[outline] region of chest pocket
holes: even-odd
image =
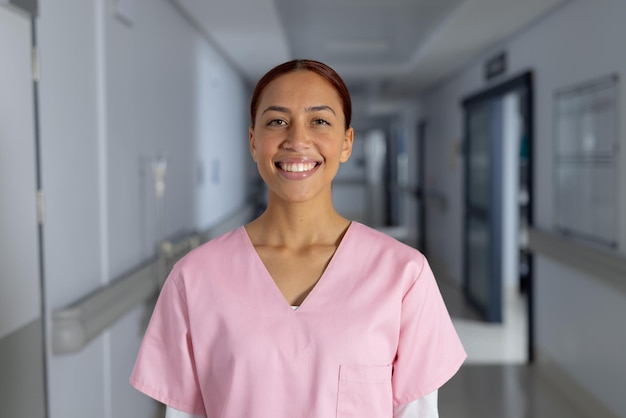
[[[393,414],[391,374],[392,366],[351,366],[341,365],[339,372],[339,384],[337,410],[337,418],[391,418]]]

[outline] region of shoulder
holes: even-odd
[[[180,260],[185,263],[193,263],[207,257],[220,256],[231,251],[235,248],[241,247],[242,241],[246,238],[245,234],[245,230],[243,226],[237,228],[216,237],[215,237],[192,250]]]
[[[175,263],[172,272],[181,277],[192,277],[199,273],[205,274],[210,271],[214,271],[216,267],[223,266],[230,260],[238,258],[240,252],[244,251],[245,245],[246,234],[243,226],[242,226],[211,239],[192,250]]]
[[[357,222],[352,223],[350,230],[353,240],[357,246],[361,247],[364,251],[387,254],[392,254],[396,257],[403,259],[424,260],[424,256],[416,249],[379,230],[373,228]]]
[[[416,249],[380,231],[359,223],[353,223],[349,231],[349,250],[364,271],[383,272],[389,277],[393,277],[408,285],[421,276],[424,271],[429,269],[427,261],[423,254]]]

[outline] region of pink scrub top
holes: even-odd
[[[192,414],[226,418],[274,418],[349,417],[370,418],[393,417],[393,405],[402,405],[421,398],[436,390],[455,374],[466,357],[425,257],[416,250],[360,223],[352,222],[321,278],[298,309],[294,311],[277,287],[254,248],[244,227],[240,227],[195,249],[177,263],[164,285],[144,338],[130,380],[134,387],[164,404]]]

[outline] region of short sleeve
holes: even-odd
[[[186,300],[178,284],[179,274],[175,267],[163,286],[145,334],[129,381],[136,389],[157,400],[176,409],[193,414],[206,415],[199,387],[189,329],[189,319]]]
[[[438,389],[456,373],[465,359],[466,355],[448,312],[432,272],[425,258],[421,255],[423,262],[421,272],[403,297],[399,341],[393,368],[393,377],[394,405],[402,405],[421,398]]]

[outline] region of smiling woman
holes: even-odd
[[[296,70],[284,74],[268,82],[253,100],[258,108],[252,108],[252,125],[250,129],[250,149],[260,174],[269,187],[270,213],[280,201],[316,202],[321,207],[332,208],[331,195],[331,184],[341,163],[347,161],[352,151],[353,131],[346,123],[343,108],[351,105],[343,103],[341,97],[330,82],[316,72],[305,70]]]
[[[330,67],[316,61],[300,60],[278,65],[259,81],[251,101],[250,152],[269,191],[267,209],[255,220],[193,250],[174,267],[164,286],[146,334],[130,381],[136,388],[168,405],[168,417],[219,417],[245,418],[339,417],[382,418],[437,417],[437,391],[458,369],[466,358],[427,262],[420,252],[366,226],[342,217],[333,207],[332,183],[340,164],[350,159],[353,141],[350,97],[343,81]]]

